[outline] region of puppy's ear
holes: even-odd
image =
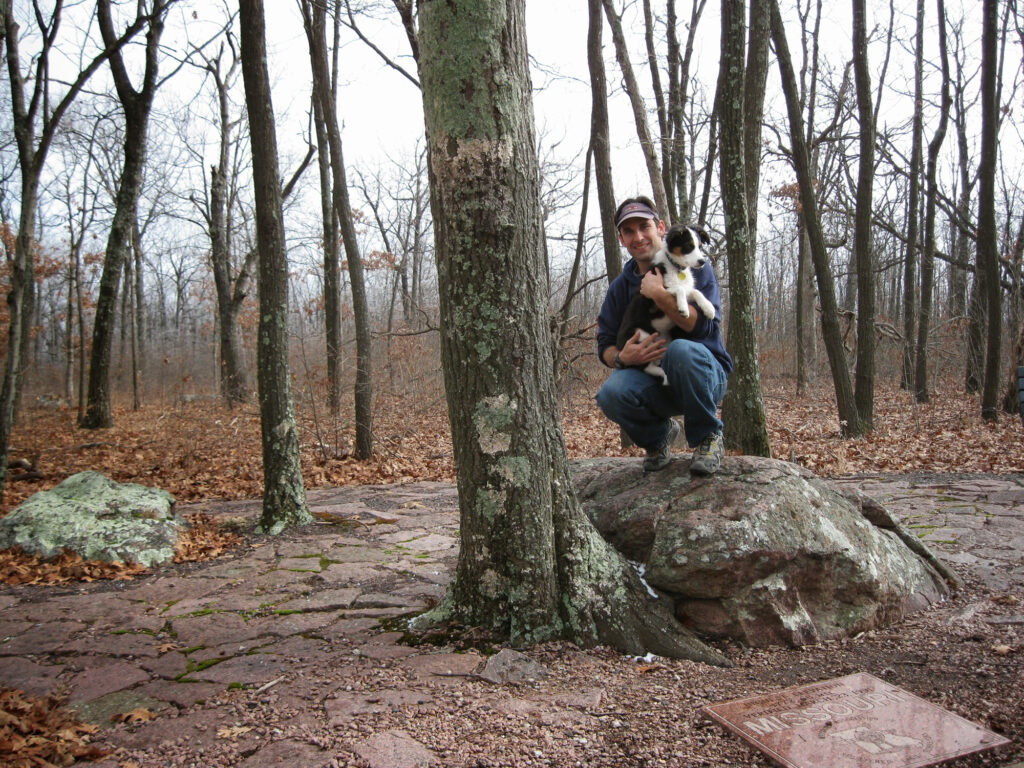
[[[699,227],[694,228],[698,234],[702,243],[705,245],[710,245],[711,241],[710,237],[704,229]]]

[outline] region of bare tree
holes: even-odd
[[[145,65],[141,87],[136,91],[119,48],[115,48],[117,37],[112,17],[110,0],[97,0],[97,13],[101,34],[106,47],[114,49],[109,58],[111,71],[125,121],[125,128],[121,174],[118,184],[115,211],[108,238],[93,329],[86,410],[78,425],[84,428],[96,428],[113,426],[109,386],[111,353],[118,287],[122,271],[130,253],[132,231],[136,224],[138,203],[146,160],[148,123],[154,97],[160,82],[158,78],[160,49],[159,45],[168,8],[177,0],[153,0],[151,8],[140,2],[135,23],[143,20],[146,30]]]
[[[947,49],[945,8],[944,0],[936,0],[936,18],[942,78],[941,85],[941,101],[939,109],[939,123],[928,146],[926,177],[926,203],[924,245],[921,261],[921,293],[916,350],[914,391],[917,402],[927,402],[929,398],[928,369],[928,343],[933,301],[934,267],[936,245],[935,222],[939,193],[937,175],[938,156],[945,138],[952,101],[950,86],[950,69]]]
[[[259,311],[258,377],[264,472],[264,493],[260,528],[275,535],[289,526],[313,522],[307,507],[301,468],[298,436],[292,404],[288,355],[288,267],[285,243],[281,184],[279,178],[276,134],[266,55],[263,0],[240,0],[240,51],[250,129],[257,214],[256,224],[259,253]]]
[[[0,396],[0,497],[4,489],[11,431],[15,420],[34,304],[33,236],[40,178],[57,127],[71,103],[76,99],[90,78],[114,50],[121,47],[144,27],[144,19],[138,19],[117,39],[103,48],[76,75],[60,98],[51,97],[52,78],[49,64],[50,56],[56,45],[64,7],[63,0],[55,1],[48,19],[37,7],[36,20],[39,26],[40,49],[31,56],[28,73],[24,72],[20,51],[19,28],[13,14],[13,0],[0,0],[0,22],[3,26],[19,169],[21,174],[20,209],[16,242],[11,267],[10,289],[7,298],[10,317],[3,386]],[[32,90],[29,94],[25,88],[30,82]]]
[[[643,154],[651,184],[654,200],[662,217],[667,221],[671,221],[673,212],[670,210],[655,143],[649,128],[643,97],[633,69],[623,28],[621,14],[615,9],[614,0],[603,0],[603,5],[611,30],[616,56],[623,79],[625,89],[631,105],[641,150]]]
[[[234,222],[232,213],[236,170],[232,161],[232,148],[241,140],[237,128],[243,119],[232,112],[231,92],[237,81],[240,62],[232,32],[228,29],[215,57],[201,53],[202,67],[213,83],[217,109],[215,118],[217,141],[216,163],[210,166],[208,192],[204,200],[195,204],[200,206],[210,241],[210,258],[216,295],[219,339],[221,395],[230,408],[248,400],[250,385],[245,367],[238,325],[238,318],[249,292],[257,254],[255,249],[249,249],[236,267],[233,252],[232,233]]]
[[[793,159],[822,309],[821,321],[824,341],[830,364],[842,434],[847,437],[860,434],[859,417],[843,344],[833,276],[827,253],[810,166],[808,151],[796,80],[785,31],[777,0],[771,0],[771,30],[779,66],[789,119]]]
[[[872,95],[867,48],[866,13],[865,0],[852,0],[853,30],[853,64],[859,119],[859,160],[854,221],[854,254],[857,270],[857,346],[855,378],[855,397],[859,423],[852,429],[852,434],[863,434],[872,431],[875,369],[875,268],[872,235],[872,212],[873,206],[875,142],[875,112],[872,105]]]
[[[725,210],[730,282],[729,287],[730,306],[728,330],[728,346],[736,364],[723,405],[723,419],[727,444],[751,455],[771,456],[761,389],[753,306],[754,259],[756,246],[756,217],[760,154],[760,132],[769,35],[767,5],[759,0],[752,1],[749,23],[749,47],[746,42],[747,23],[744,0],[722,0],[721,29],[720,92],[716,100],[720,109],[722,150],[720,156],[722,197]]]
[[[622,260],[614,218],[616,206],[611,166],[610,139],[606,74],[604,64],[602,38],[603,23],[602,16],[602,0],[588,0],[588,24],[587,53],[592,95],[590,147],[593,157],[602,230],[602,239],[607,278],[609,283],[620,273]]]
[[[911,390],[914,378],[917,310],[916,306],[919,287],[917,274],[919,238],[920,185],[923,149],[923,112],[924,106],[923,85],[925,0],[917,0],[914,63],[914,102],[911,135],[911,153],[909,169],[909,190],[906,223],[907,233],[903,277],[903,346],[901,388]]]
[[[978,193],[978,217],[977,274],[985,274],[988,328],[981,410],[983,418],[990,421],[998,421],[998,407],[1002,328],[1002,288],[1000,283],[995,208],[995,182],[998,147],[999,106],[997,96],[998,65],[999,5],[998,0],[983,0],[982,66],[981,83],[981,142]]]
[[[332,194],[334,214],[340,224],[341,234],[347,260],[356,330],[357,366],[355,389],[356,452],[358,458],[367,459],[373,454],[371,342],[368,307],[362,261],[358,246],[349,200],[337,107],[328,66],[328,56],[326,40],[326,5],[308,0],[300,0],[309,49],[313,79],[313,98],[319,102],[319,114],[323,117],[330,154],[333,187]],[[335,289],[328,285],[325,275],[325,291],[329,292]],[[337,340],[340,347],[340,326]]]

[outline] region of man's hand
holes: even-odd
[[[669,293],[665,287],[663,275],[655,269],[649,269],[643,276],[639,290],[642,295],[654,301],[661,307],[662,303],[666,296],[671,300],[673,307],[675,303],[674,297]]]
[[[643,365],[661,358],[664,354],[668,342],[655,333],[640,341],[641,330],[637,330],[627,342],[624,348],[619,351],[619,358],[623,364],[630,366]]]

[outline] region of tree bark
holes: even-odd
[[[987,421],[998,421],[1002,319],[1002,291],[999,276],[998,250],[995,210],[995,186],[999,116],[996,84],[998,76],[997,44],[998,38],[998,0],[983,0],[982,64],[981,73],[981,141],[978,188],[978,274],[985,274],[988,325],[981,410],[982,416]]]
[[[723,406],[724,435],[727,444],[749,455],[771,456],[759,374],[754,299],[756,233],[752,226],[757,207],[758,170],[746,167],[753,157],[760,161],[760,124],[763,101],[763,84],[767,69],[768,25],[764,5],[756,0],[751,7],[749,65],[743,61],[747,53],[746,38],[745,0],[722,0],[721,27],[720,91],[719,95],[722,150],[720,154],[721,191],[725,213],[730,278],[729,289],[730,305],[727,344],[735,364]],[[753,91],[761,92],[760,100]]]
[[[333,417],[340,415],[342,393],[341,382],[341,307],[339,223],[333,200],[329,130],[323,104],[335,102],[335,83],[332,77],[325,85],[314,78],[313,110],[318,152],[323,243],[325,337],[328,387],[328,407]],[[318,4],[315,9],[309,1],[303,4],[304,19],[308,19],[307,36],[310,46],[311,66],[326,68],[326,61],[313,63],[314,49],[316,45],[316,56],[326,56],[326,4]],[[322,86],[330,91],[326,100],[318,91]],[[320,39],[315,44],[311,35],[319,35]]]
[[[810,167],[807,145],[804,136],[804,128],[796,81],[783,23],[777,0],[771,0],[771,29],[777,55],[790,125],[790,136],[793,146],[793,157],[822,309],[822,332],[834,385],[841,431],[844,437],[859,435],[859,417],[844,351],[833,277],[827,254]]]
[[[116,42],[116,46],[108,46],[81,69],[61,99],[54,104],[42,94],[49,94],[50,78],[49,55],[55,45],[63,7],[62,0],[55,3],[42,40],[40,51],[32,57],[34,71],[27,80],[32,83],[33,93],[26,93],[26,78],[21,69],[19,27],[13,18],[13,0],[0,0],[0,21],[5,41],[15,142],[17,146],[19,171],[21,175],[19,225],[11,267],[10,286],[7,297],[9,316],[8,337],[2,389],[0,393],[0,498],[5,488],[10,437],[16,417],[23,369],[27,351],[25,343],[34,309],[34,276],[33,235],[40,178],[53,137],[64,114],[90,78],[117,46],[122,46],[143,28],[140,21],[134,22]],[[37,137],[37,120],[41,120]],[[46,107],[40,115],[40,105]]]
[[[325,34],[326,6],[306,0],[302,7],[309,46],[315,98],[320,101],[321,114],[324,118],[330,154],[333,186],[332,195],[335,214],[339,222],[347,261],[356,331],[357,365],[355,388],[356,456],[361,459],[371,458],[373,452],[371,342],[368,305],[362,263],[350,206],[336,101],[331,87]]]
[[[859,422],[850,434],[867,434],[873,429],[873,406],[875,367],[875,263],[872,238],[872,224],[875,142],[875,115],[872,103],[871,81],[868,66],[865,0],[853,0],[853,63],[859,122],[859,162],[854,223],[854,254],[857,270],[857,348],[855,369],[855,398]],[[913,239],[908,244],[908,258],[913,249]]]
[[[239,0],[241,56],[252,151],[259,263],[258,381],[264,473],[264,492],[260,529],[275,535],[289,526],[311,523],[313,519],[307,508],[300,462],[299,444],[290,390],[290,373],[288,357],[288,268],[284,234],[281,185],[279,179],[276,134],[266,58],[263,0]]]
[[[621,17],[614,8],[614,0],[603,0],[604,9],[610,26],[617,60],[622,73],[626,91],[632,107],[638,137],[650,180],[654,199],[661,217],[667,221],[672,220],[654,141],[647,122],[646,111],[638,82],[634,73],[621,23]]]
[[[442,359],[457,468],[461,547],[455,576],[442,603],[423,620],[452,620],[498,633],[518,646],[562,638],[586,645],[607,644],[631,653],[650,652],[722,662],[724,658],[687,634],[646,595],[635,571],[604,541],[582,513],[572,489],[555,394],[543,253],[538,169],[534,143],[532,97],[526,48],[523,0],[429,0],[420,4],[420,71],[434,188],[432,199],[442,323]]]
[[[115,86],[125,119],[122,168],[115,200],[115,211],[107,242],[94,321],[85,416],[79,422],[79,427],[91,429],[113,426],[110,396],[110,371],[118,289],[122,270],[130,254],[132,233],[136,225],[138,204],[146,159],[148,123],[153,101],[158,85],[159,45],[169,0],[155,0],[146,17],[146,53],[142,87],[136,91],[119,50],[114,50],[109,59]],[[116,37],[111,16],[110,0],[97,0],[97,14],[104,43],[111,48],[115,43]],[[140,3],[139,16],[143,15],[144,9]]]
[[[210,257],[216,295],[219,342],[221,395],[230,408],[248,401],[250,391],[250,384],[245,370],[237,321],[247,291],[243,290],[240,299],[236,300],[238,288],[247,282],[248,270],[252,268],[247,257],[237,276],[232,276],[231,213],[229,194],[231,179],[230,157],[232,128],[236,121],[232,120],[229,97],[230,90],[239,62],[231,46],[231,60],[222,72],[223,48],[215,59],[206,61],[205,68],[214,81],[218,108],[218,163],[210,168],[209,197],[205,213],[210,241]]]
[[[952,101],[950,90],[950,73],[948,55],[946,47],[946,24],[944,0],[936,0],[939,51],[942,71],[941,100],[939,115],[939,124],[928,147],[926,177],[927,192],[926,203],[924,245],[921,262],[921,294],[916,351],[914,388],[916,400],[922,403],[929,401],[928,364],[928,341],[933,301],[935,242],[935,220],[939,192],[937,180],[937,168],[938,156],[945,138]]]
[[[925,0],[917,0],[916,19],[914,81],[914,109],[912,121],[912,146],[909,173],[909,190],[906,226],[907,230],[906,253],[903,278],[903,300],[904,330],[903,357],[901,377],[901,388],[908,390],[912,389],[914,377],[916,333],[918,282],[917,268],[920,198],[920,183],[922,162],[923,102],[923,61]]]
[[[592,103],[590,144],[593,151],[598,202],[602,231],[602,238],[607,277],[609,284],[620,274],[622,263],[621,252],[614,220],[616,206],[611,165],[610,140],[606,75],[603,56],[602,35],[603,24],[602,11],[602,0],[588,0],[588,24],[587,53],[591,84]]]

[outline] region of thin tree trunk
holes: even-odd
[[[221,72],[221,60],[220,55],[215,59],[207,62],[205,68],[211,75],[215,84],[218,107],[219,152],[217,164],[210,169],[210,187],[207,216],[210,241],[210,257],[216,293],[220,359],[219,369],[222,397],[230,408],[248,401],[250,391],[250,384],[245,370],[237,320],[243,302],[234,300],[239,283],[243,278],[245,267],[233,280],[231,272],[231,247],[229,187],[231,182],[230,158],[232,121],[229,94],[239,60],[233,56],[225,72]]]
[[[854,246],[857,271],[857,346],[855,380],[855,399],[859,419],[851,434],[867,434],[873,429],[873,406],[875,367],[875,269],[872,236],[872,223],[875,145],[875,114],[873,110],[867,46],[866,15],[865,0],[853,0],[853,64],[857,98],[859,124],[859,165],[856,196]]]
[[[258,376],[264,473],[264,492],[260,529],[274,535],[289,526],[311,523],[313,519],[307,508],[301,468],[298,436],[292,404],[288,355],[288,268],[284,234],[281,185],[279,179],[276,134],[266,58],[263,0],[239,0],[241,56],[252,151],[259,263],[258,291],[259,295]]]
[[[721,35],[720,113],[722,150],[720,155],[721,187],[726,219],[730,306],[727,343],[735,363],[723,405],[724,432],[727,444],[749,455],[771,456],[759,374],[755,320],[754,295],[756,232],[752,225],[757,207],[758,170],[745,167],[756,156],[755,166],[760,162],[760,126],[763,101],[763,85],[767,70],[768,28],[765,5],[756,0],[751,7],[749,54],[746,43],[745,0],[722,0]]]
[[[922,160],[923,106],[923,63],[925,0],[917,0],[917,23],[915,36],[914,95],[914,108],[912,124],[912,147],[909,174],[909,194],[908,199],[906,255],[904,264],[903,299],[904,337],[901,388],[908,390],[912,388],[914,380],[916,332],[918,283],[917,264],[920,200],[920,184]]]
[[[131,234],[136,225],[138,203],[146,159],[148,122],[153,100],[158,86],[159,44],[169,0],[156,0],[147,17],[146,55],[142,86],[137,92],[132,84],[119,50],[112,53],[109,60],[115,85],[125,118],[124,157],[115,203],[115,211],[107,242],[94,322],[86,410],[79,424],[83,428],[93,429],[113,426],[110,396],[110,367],[118,287],[125,262],[129,258]],[[97,0],[97,13],[104,42],[110,48],[116,39],[111,16],[110,0]]]
[[[817,362],[815,352],[815,342],[813,270],[811,262],[809,241],[803,214],[799,213],[798,218],[797,234],[798,240],[797,288],[796,325],[796,367],[797,375],[796,392],[798,396],[804,394],[815,376]]]
[[[330,86],[325,31],[326,7],[318,3],[311,8],[308,0],[302,4],[309,44],[315,97],[320,100],[331,154],[331,165],[333,180],[333,204],[339,223],[348,266],[354,318],[356,330],[357,364],[355,388],[356,456],[361,459],[368,459],[373,453],[371,342],[368,305],[362,263],[350,207],[339,124],[337,118],[336,101]]]
[[[995,180],[998,148],[997,144],[999,119],[997,93],[998,0],[983,0],[982,67],[981,77],[982,129],[979,172],[977,274],[985,273],[988,326],[981,411],[984,420],[997,421],[1000,374],[1002,316],[1002,290],[999,277],[998,249],[995,210]]]
[[[859,418],[842,342],[833,277],[825,245],[810,166],[796,81],[782,19],[777,0],[771,0],[771,29],[777,55],[790,124],[790,136],[793,146],[793,156],[822,309],[822,331],[835,389],[841,432],[846,437],[859,434]]]
[[[620,274],[622,262],[621,252],[614,220],[616,206],[611,165],[606,74],[604,64],[602,42],[603,20],[601,14],[602,0],[588,0],[588,24],[587,53],[591,84],[592,104],[590,145],[593,151],[598,203],[602,229],[602,238],[608,284]]]
[[[625,88],[631,104],[641,150],[644,157],[652,189],[654,200],[663,219],[670,220],[670,211],[654,142],[647,122],[646,111],[638,82],[634,73],[628,51],[628,47],[621,23],[621,17],[614,8],[614,0],[603,0],[604,9],[611,29],[616,56],[625,84]]]
[[[326,347],[328,390],[328,407],[332,416],[339,417],[342,396],[341,383],[341,337],[339,234],[338,222],[333,203],[329,146],[326,126],[320,99],[314,97],[313,102],[315,131],[317,140],[323,244],[325,336]]]
[[[915,394],[917,401],[923,403],[929,401],[928,364],[928,341],[932,310],[935,246],[935,221],[938,195],[937,170],[938,156],[945,138],[952,101],[950,90],[950,73],[946,41],[946,24],[944,0],[936,0],[938,34],[942,76],[941,103],[939,113],[939,124],[928,147],[926,178],[927,189],[924,242],[921,265],[921,295],[915,370]]]

